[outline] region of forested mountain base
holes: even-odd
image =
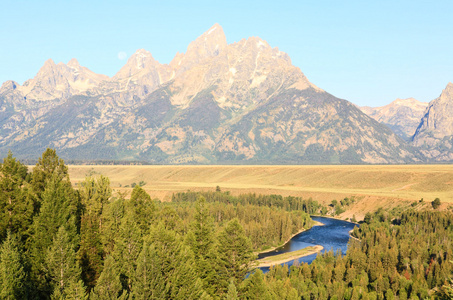
[[[31,172],[10,153],[0,166],[0,299],[7,299],[424,299],[428,297],[451,297],[452,290],[448,280],[452,270],[453,215],[448,212],[406,212],[395,216],[381,211],[366,217],[367,222],[352,233],[359,240],[352,240],[346,256],[335,255],[331,252],[319,256],[311,265],[303,264],[299,266],[273,268],[266,276],[259,270],[246,274],[253,269],[254,251],[279,245],[301,229],[313,226],[309,214],[325,212],[326,208],[313,201],[294,197],[266,196],[250,194],[233,197],[227,192],[195,193],[191,192],[175,194],[172,202],[166,203],[153,200],[139,185],[135,186],[129,200],[122,195],[112,195],[109,179],[103,176],[86,178],[76,191],[70,183],[67,168],[53,150],[47,149]]]

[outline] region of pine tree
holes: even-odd
[[[144,235],[148,234],[150,224],[151,224],[155,214],[156,208],[148,193],[138,185],[136,185],[132,191],[130,200],[126,201],[126,210],[128,214],[131,214],[131,216],[135,221]]]
[[[137,265],[135,275],[133,278],[133,293],[132,295],[134,299],[161,299],[165,298],[166,288],[166,283],[162,275],[161,268],[161,260],[152,246],[150,246],[145,242],[137,261]]]
[[[121,222],[121,224],[115,240],[114,250],[112,255],[120,268],[120,278],[124,289],[129,293],[132,291],[132,281],[135,274],[136,265],[137,259],[142,249],[143,241],[141,232],[138,226],[132,218],[131,215],[126,215]]]
[[[206,204],[205,198],[201,196],[197,200],[195,204],[196,214],[195,212],[194,220],[191,225],[191,231],[187,234],[186,239],[187,243],[190,247],[194,254],[196,270],[198,275],[203,282],[203,286],[207,293],[213,296],[217,292],[218,286],[216,270],[219,268],[217,259],[217,255],[215,247],[214,226],[213,219],[209,214]]]
[[[86,290],[85,286],[82,280],[77,281],[73,280],[70,280],[68,286],[65,290],[65,294],[66,296],[62,299],[66,300],[87,300],[88,298],[88,294]],[[61,299],[63,298],[61,297],[57,299]]]
[[[160,266],[163,277],[166,284],[165,291],[165,299],[192,299],[209,298],[203,289],[202,281],[198,277],[195,268],[193,253],[188,246],[184,244],[179,236],[174,231],[165,229],[162,223],[157,226],[153,226],[151,230],[148,242],[152,244],[156,253],[156,256],[160,258]]]
[[[80,261],[82,269],[82,278],[89,291],[93,288],[102,270],[102,261],[104,253],[101,238],[102,220],[101,216],[103,212],[104,207],[111,196],[111,191],[109,179],[101,175],[100,177],[94,179],[90,177],[86,178],[82,184],[82,188],[79,190],[81,197],[83,208],[83,214],[81,220],[81,237],[80,248],[78,252],[78,257]]]
[[[27,277],[23,265],[21,254],[19,247],[17,238],[9,231],[6,239],[0,247],[0,299],[21,299],[26,298],[26,287]]]
[[[243,280],[254,257],[252,250],[250,240],[246,237],[242,227],[237,219],[233,219],[221,230],[218,236],[218,252],[221,268],[219,276],[219,284],[223,285],[225,293],[227,288],[229,279],[232,277],[236,284],[240,283]]]
[[[63,226],[61,226],[50,248],[47,252],[46,261],[46,268],[52,282],[53,288],[53,299],[65,298],[76,292],[81,298],[78,299],[84,299],[85,292],[81,290],[85,289],[81,281],[81,270],[76,259],[75,246],[71,240],[67,232]]]
[[[243,281],[241,288],[242,293],[246,299],[265,299],[269,296],[264,280],[264,276],[262,270],[258,269],[252,273],[248,278]]]
[[[123,293],[122,286],[120,279],[120,272],[113,257],[111,256],[107,256],[106,261],[105,259],[103,270],[98,280],[96,285],[92,291],[90,295],[90,299],[94,300],[115,299],[125,299],[128,297],[126,292]]]
[[[115,239],[117,238],[123,218],[125,214],[125,201],[123,197],[121,197],[113,200],[106,204],[101,216],[103,227],[101,237],[103,247],[103,251],[107,254],[112,254],[114,249]]]
[[[50,178],[54,176],[59,180],[68,179],[69,181],[68,173],[68,169],[63,160],[59,158],[57,154],[55,149],[46,148],[48,149],[44,152],[36,165],[33,169],[32,176],[32,184],[34,189],[37,194],[39,199],[41,199],[41,195],[46,188],[47,182]]]
[[[27,235],[27,232],[32,222],[32,218],[34,214],[34,203],[32,195],[30,191],[29,185],[26,181],[28,173],[27,167],[18,161],[13,157],[10,151],[7,156],[0,165],[0,242],[5,238],[8,229],[14,233],[18,234],[18,238],[23,239],[23,236]]]
[[[64,227],[67,235],[72,244],[79,245],[79,237],[77,233],[78,205],[78,199],[68,179],[61,179],[56,173],[47,182],[45,190],[42,194],[42,204],[40,212],[35,218],[31,228],[32,234],[28,251],[29,260],[32,268],[32,278],[37,288],[44,294],[48,294],[50,290],[47,271],[43,269],[46,251],[52,243],[60,227]]]
[[[227,290],[226,300],[239,300],[237,290],[233,279],[230,279],[230,282],[228,286],[228,292]]]

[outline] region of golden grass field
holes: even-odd
[[[147,182],[143,187],[153,198],[158,198],[165,201],[170,200],[172,193],[190,190],[197,191],[215,190],[216,186],[220,186],[223,191],[229,191],[233,194],[250,193],[291,195],[306,198],[311,197],[316,200],[327,203],[334,199],[340,200],[345,197],[354,196],[361,201],[355,205],[355,213],[362,215],[373,208],[395,206],[404,201],[414,201],[423,198],[427,204],[437,197],[441,199],[444,208],[453,204],[453,166],[449,165],[347,165],[295,166],[139,166],[69,165],[70,180],[75,184],[84,180],[85,176],[101,174],[110,178],[112,188],[116,191],[130,191],[131,183]]]

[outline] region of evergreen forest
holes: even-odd
[[[326,207],[313,200],[275,195],[261,195],[249,194],[235,196],[223,191],[175,193],[169,203],[152,199],[140,185],[135,185],[130,195],[113,192],[108,178],[103,176],[89,176],[75,188],[71,183],[66,165],[53,149],[47,149],[32,170],[9,154],[0,165],[0,299],[452,299],[453,239],[453,216],[451,212],[432,210],[379,211],[367,215],[364,223],[354,229],[346,255],[329,251],[318,255],[313,263],[274,267],[266,274],[254,267],[257,252],[281,245],[295,234],[314,225],[309,215],[320,215],[327,211]]]

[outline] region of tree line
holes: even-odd
[[[293,265],[289,270],[287,266],[276,266],[265,275],[259,270],[244,281],[246,285],[254,287],[247,291],[249,299],[274,299],[276,294],[282,299],[448,299],[452,299],[453,294],[452,275],[453,246],[453,214],[449,212],[427,211],[405,211],[397,215],[383,214],[383,209],[370,215],[370,219],[351,233],[357,239],[351,239],[346,255],[330,251],[320,255],[310,264]]]
[[[128,199],[123,194],[113,195],[108,177],[87,177],[75,190],[70,181],[67,167],[53,149],[47,149],[31,172],[9,152],[0,167],[0,299],[428,299],[452,299],[453,214],[447,211],[380,210],[368,214],[359,228],[354,229],[346,255],[330,251],[319,255],[312,264],[273,267],[266,275],[259,269],[253,271],[254,251],[281,244],[301,228],[308,228],[312,225],[308,214],[325,212],[326,208],[312,200],[274,195],[267,196],[251,194],[233,196],[220,190],[202,193],[189,192],[174,194],[172,202],[166,203],[154,200],[137,184]]]
[[[154,200],[137,184],[128,199],[121,194],[113,196],[108,177],[88,177],[74,189],[70,181],[67,167],[53,149],[47,149],[31,171],[9,153],[0,166],[0,298],[5,299],[233,299],[243,296],[247,288],[243,287],[243,281],[255,258],[253,251],[278,245],[303,228],[309,228],[312,224],[308,214],[309,208],[319,206],[313,201],[305,203],[305,210],[302,202],[275,196],[269,198],[253,195],[235,197],[219,191],[211,193],[186,193],[175,196],[174,202],[165,203]],[[184,202],[178,198],[191,198]],[[218,202],[211,199],[225,199]]]

